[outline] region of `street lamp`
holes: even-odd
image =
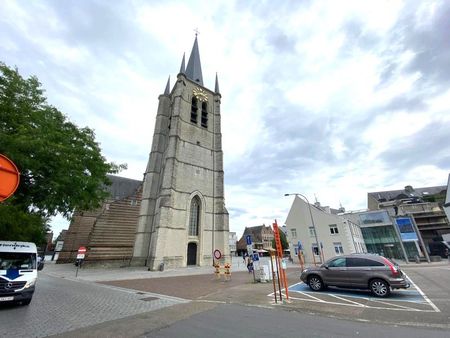
[[[322,248],[320,248],[316,229],[314,221],[313,214],[312,216],[311,206],[307,197],[302,194],[298,193],[287,193],[283,195],[286,196],[292,196],[290,195],[300,196],[305,199],[308,205],[310,215],[315,237],[317,248],[318,249],[320,262],[323,263],[322,260],[320,253],[320,250],[322,250]]]

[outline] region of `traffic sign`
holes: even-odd
[[[20,175],[18,170],[15,164],[9,159],[5,155],[0,154],[0,202],[4,201],[13,194],[16,190],[19,184]]]
[[[85,258],[85,254],[77,254],[77,259],[84,259]]]
[[[252,242],[251,235],[246,235],[246,240],[247,246],[252,244]]]
[[[259,261],[259,257],[258,253],[254,253],[252,256],[254,257],[252,257],[253,261]]]
[[[216,249],[214,252],[214,256],[216,259],[220,259],[222,256],[222,255],[220,251],[221,250]]]
[[[251,244],[249,245],[247,245],[247,252],[249,256],[253,254],[253,248]]]
[[[80,248],[79,246],[78,253],[79,254],[85,254],[87,250],[86,247],[81,246]]]

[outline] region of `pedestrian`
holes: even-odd
[[[250,273],[253,271],[253,263],[251,259],[250,258],[249,256],[247,266],[249,274]]]

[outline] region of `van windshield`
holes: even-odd
[[[0,270],[17,269],[36,269],[36,254],[30,253],[20,253],[4,252],[0,252]]]

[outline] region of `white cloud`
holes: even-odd
[[[222,125],[227,206],[230,211],[230,228],[240,234],[245,226],[272,223],[275,217],[283,224],[292,199],[283,197],[284,193],[301,192],[313,202],[315,193],[322,203],[337,207],[340,201],[346,209],[365,208],[367,192],[401,187],[407,184],[422,186],[444,184],[449,168],[436,160],[399,170],[382,155],[394,148],[411,160],[413,145],[405,145],[404,139],[413,139],[433,123],[442,124],[449,122],[448,106],[450,91],[442,91],[436,79],[425,81],[427,68],[411,71],[410,66],[420,53],[404,37],[418,27],[423,31],[436,30],[435,17],[446,3],[398,1],[324,1],[284,3],[217,1],[206,4],[200,1],[151,3],[144,1],[105,3],[83,3],[69,9],[45,2],[24,6],[14,1],[4,1],[0,15],[0,53],[8,65],[17,65],[24,75],[36,74],[43,83],[49,101],[79,125],[92,127],[108,160],[128,164],[129,169],[121,175],[141,180],[148,159],[158,102],[158,95],[162,93],[169,75],[173,84],[184,51],[189,58],[195,27],[199,29],[199,43],[205,87],[214,88],[214,74],[218,71],[222,102]],[[409,22],[397,25],[407,12],[414,12]],[[442,154],[449,150],[448,145],[440,145]]]

